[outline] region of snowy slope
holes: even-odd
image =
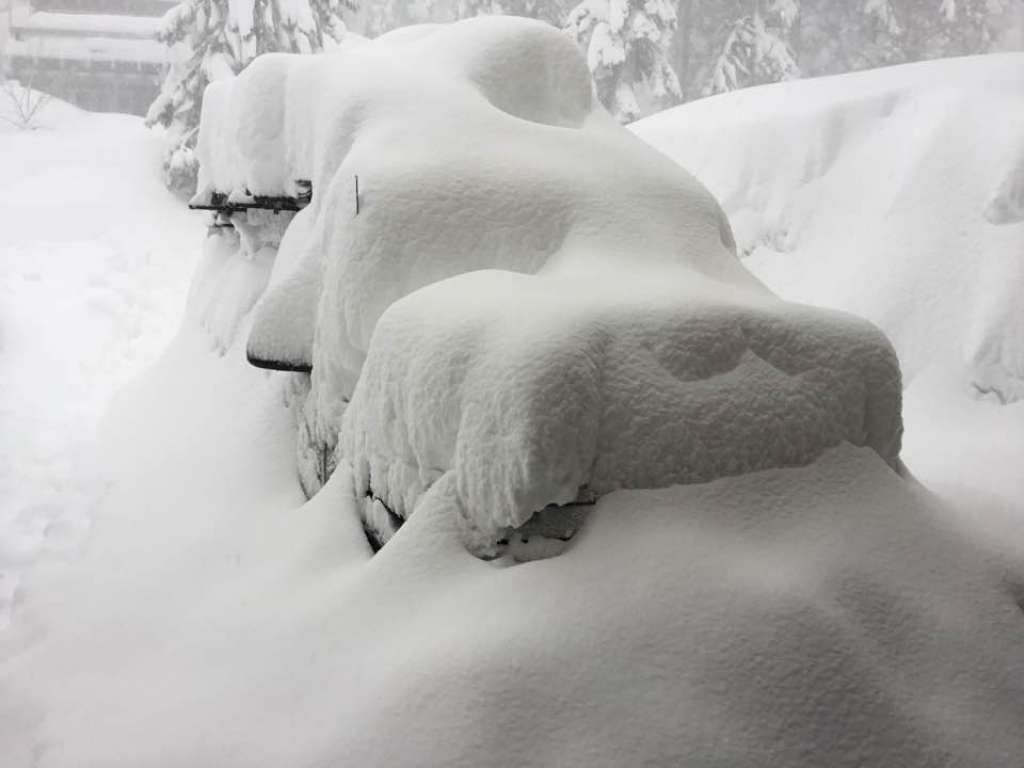
[[[998,533],[1007,543],[1024,539],[1024,294],[1024,54],[1006,54],[929,62],[816,80],[800,81],[746,90],[689,104],[633,124],[638,135],[691,170],[717,195],[729,215],[745,265],[785,298],[854,312],[877,323],[895,343],[906,383],[904,460],[920,478],[974,510],[982,505],[1011,527]]]
[[[88,526],[88,511],[102,486],[92,455],[95,426],[114,391],[155,360],[177,327],[201,234],[194,219],[161,187],[153,169],[159,167],[158,144],[137,118],[114,115],[90,115],[53,99],[38,115],[39,130],[20,132],[0,120],[0,432],[0,627],[6,625],[21,571],[43,550],[66,547]]]

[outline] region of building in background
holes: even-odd
[[[119,112],[143,115],[157,94],[168,64],[168,48],[155,39],[161,16],[175,4],[174,0],[0,0],[0,58],[6,76],[17,79],[20,83],[92,111]]]

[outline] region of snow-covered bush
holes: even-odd
[[[667,53],[677,22],[674,6],[666,0],[584,0],[571,10],[565,22],[565,29],[584,50],[601,102],[621,122],[629,122],[641,116],[678,102],[682,96],[677,76],[667,59]]]
[[[174,50],[174,60],[159,95],[150,107],[146,118],[148,124],[165,126],[167,133],[167,148],[164,162],[165,180],[170,188],[189,195],[194,191],[198,161],[195,150],[204,90],[209,83],[237,74],[260,54],[276,51],[306,54],[329,49],[346,34],[341,11],[355,8],[350,0],[183,0],[164,15],[158,38]]]
[[[788,33],[796,18],[798,8],[794,1],[770,3],[763,11],[760,2],[755,2],[753,12],[738,19],[733,23],[719,55],[713,64],[708,81],[704,87],[704,95],[728,91],[747,86],[798,78],[800,71],[793,51],[787,41]]]
[[[33,89],[30,85],[26,87],[12,79],[4,79],[1,67],[0,70],[0,119],[8,125],[20,130],[35,130],[38,126],[38,119],[41,112],[51,100],[49,95]]]

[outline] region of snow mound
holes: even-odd
[[[265,56],[234,79],[209,86],[200,137],[201,197],[290,194],[299,178],[312,181],[313,198],[281,240],[270,288],[256,311],[248,343],[248,358],[261,366],[311,372],[308,400],[302,407],[303,436],[316,442],[299,448],[306,490],[314,493],[342,456],[355,468],[369,528],[388,534],[411,514],[422,493],[445,472],[455,471],[467,542],[480,553],[546,505],[570,503],[581,493],[699,481],[770,467],[803,464],[842,440],[873,447],[895,467],[899,450],[900,371],[885,337],[852,318],[782,304],[740,265],[727,219],[716,201],[693,177],[620,127],[594,100],[586,63],[571,41],[543,23],[513,18],[479,18],[445,26],[408,28],[339,53],[315,57]],[[478,269],[490,272],[447,283],[440,282]],[[394,303],[431,285],[413,300]]]
[[[349,472],[337,472],[318,497],[304,505],[289,463],[291,430],[273,380],[245,365],[239,343],[223,358],[212,356],[192,317],[172,349],[143,383],[121,399],[110,423],[120,481],[103,501],[103,523],[80,560],[40,574],[11,633],[0,637],[0,744],[11,768],[50,764],[101,768],[145,768],[170,765],[260,768],[319,765],[565,766],[700,765],[712,760],[740,768],[885,765],[924,768],[940,762],[977,768],[1004,768],[1024,751],[1024,619],[1011,590],[1024,580],[943,522],[944,511],[926,491],[896,476],[873,450],[838,445],[808,467],[770,470],[698,484],[610,494],[600,500],[564,556],[513,568],[493,568],[465,554],[450,510],[453,476],[434,484],[415,515],[373,559],[357,523]]]
[[[17,135],[26,131],[45,130],[53,130],[67,127],[88,118],[89,114],[68,103],[42,92],[25,87],[16,81],[10,79],[2,81],[3,97],[0,101],[0,135],[7,134]],[[11,138],[4,140],[13,143],[18,139]]]
[[[378,322],[368,358],[344,418],[340,450],[355,466],[357,494],[370,498],[369,526],[386,537],[386,521],[373,521],[381,506],[401,519],[409,517],[424,492],[445,473],[453,473],[454,501],[468,547],[493,556],[495,543],[547,505],[575,502],[582,489],[597,497],[621,488],[650,488],[692,483],[773,467],[804,465],[841,441],[869,446],[896,467],[900,443],[900,377],[896,358],[883,336],[868,323],[840,314],[786,304],[757,293],[746,294],[693,273],[676,275],[670,289],[659,289],[636,278],[615,283],[583,278],[546,278],[499,271],[477,271],[434,284],[394,303]]]
[[[1024,396],[1024,141],[1024,54],[1015,53],[934,61],[846,75],[753,88],[688,104],[632,124],[633,132],[695,173],[719,199],[731,220],[745,264],[784,298],[853,312],[875,322],[894,341],[908,383],[932,366],[963,368],[965,380],[1008,401]]]

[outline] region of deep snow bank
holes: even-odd
[[[959,506],[966,526],[987,528],[998,543],[1024,553],[1024,401],[1018,399],[1024,389],[1024,223],[1018,214],[1024,183],[1024,54],[1007,54],[930,62],[817,80],[778,84],[696,102],[633,124],[634,132],[691,169],[718,195],[730,217],[745,264],[784,298],[852,311],[877,323],[895,343],[906,380],[904,461],[916,476]]]
[[[454,503],[473,549],[483,552],[545,505],[572,502],[580,493],[703,481],[765,467],[805,464],[842,440],[873,447],[894,466],[899,453],[899,371],[887,340],[855,319],[782,304],[739,264],[727,220],[713,198],[689,175],[618,126],[593,99],[585,62],[569,40],[544,24],[523,19],[481,18],[446,26],[405,29],[333,56],[264,56],[237,78],[208,88],[200,138],[201,200],[288,194],[297,179],[311,179],[314,196],[282,237],[270,290],[258,308],[248,346],[250,359],[288,369],[313,367],[302,435],[317,439],[315,472],[302,467],[307,488],[314,492],[341,457],[356,467],[356,491],[404,521],[424,491],[447,471],[458,476]],[[504,271],[443,284],[444,279],[487,268]],[[392,306],[421,288],[415,300]]]
[[[565,555],[519,567],[496,569],[466,554],[445,503],[451,477],[434,486],[418,512],[373,559],[356,520],[348,473],[338,472],[322,493],[304,506],[291,472],[291,429],[273,380],[246,365],[241,343],[217,358],[194,318],[158,367],[118,402],[110,428],[121,479],[103,505],[93,540],[81,561],[49,565],[38,573],[15,627],[0,640],[0,745],[11,768],[273,767],[326,765],[585,766],[728,764],[734,766],[964,765],[1003,768],[1024,751],[1024,616],[1014,603],[1009,575],[971,540],[946,527],[934,498],[895,475],[870,449],[836,448],[813,465],[654,491],[622,491],[603,498]]]
[[[635,133],[691,170],[721,201],[731,220],[744,263],[784,298],[852,311],[877,323],[894,342],[908,383],[931,365],[960,366],[979,391],[993,392],[1005,400],[1024,395],[1024,219],[1021,215],[1024,181],[1024,54],[1002,54],[928,62],[860,73],[749,89],[684,105],[633,124]]]
[[[52,98],[36,114],[36,129],[21,131],[0,119],[0,630],[6,625],[11,607],[18,600],[21,575],[44,552],[74,548],[89,525],[91,509],[108,473],[93,460],[95,431],[103,410],[116,390],[155,360],[176,331],[202,235],[201,219],[191,214],[159,184],[159,142],[137,118],[119,115],[92,115]],[[0,117],[15,118],[5,94],[0,100]]]

